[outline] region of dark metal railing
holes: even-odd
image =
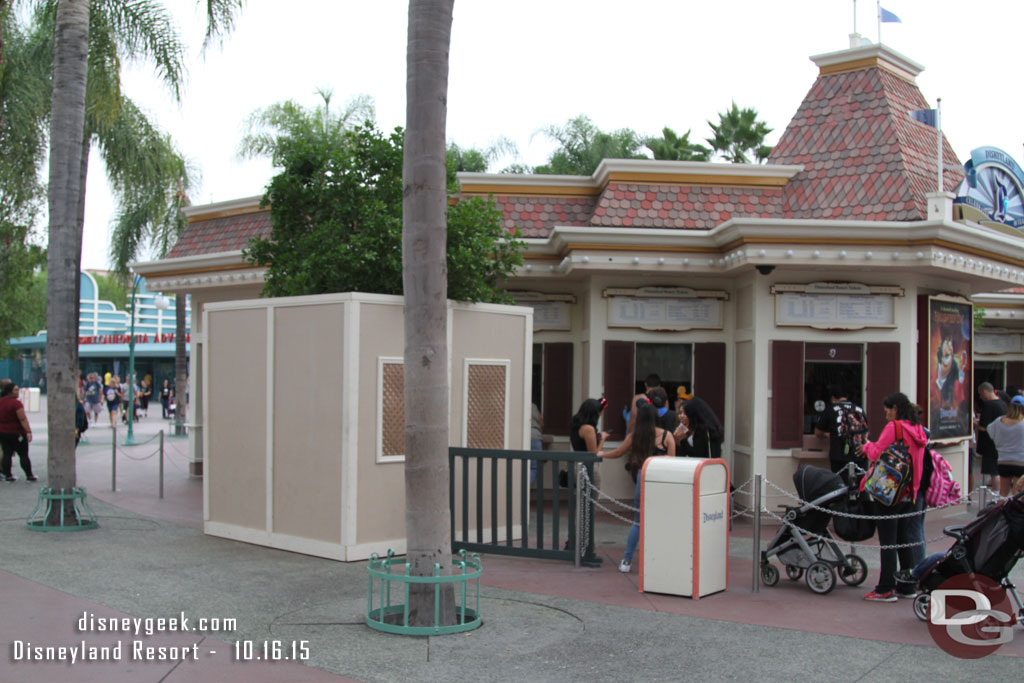
[[[593,453],[581,452],[503,450],[449,447],[451,532],[453,552],[466,551],[575,561],[576,546],[582,530],[581,565],[596,566],[601,562],[594,552],[593,503],[587,499],[583,515],[577,515],[578,499],[574,466],[585,467],[592,482],[597,458]],[[535,485],[536,499],[531,512],[530,493],[531,461],[537,461]],[[559,466],[563,462],[569,465],[564,487],[559,479]],[[499,523],[500,491],[504,493],[504,525]],[[562,509],[568,512],[564,545],[562,538]],[[489,498],[484,498],[485,478],[489,478]],[[514,538],[517,518],[521,532],[518,539]],[[470,527],[471,507],[474,513],[475,528]],[[579,517],[584,519],[585,529],[578,529]],[[490,514],[485,525],[485,508]],[[470,493],[472,479],[474,492]]]

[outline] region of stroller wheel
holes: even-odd
[[[778,583],[780,576],[778,569],[774,565],[766,564],[761,567],[761,579],[764,584],[768,586],[774,586]]]
[[[915,615],[919,619],[927,622],[929,618],[930,598],[930,593],[921,592],[915,597],[913,603],[913,610]]]
[[[865,560],[859,556],[853,553],[845,555],[845,562],[847,566],[839,566],[837,570],[839,577],[846,585],[855,586],[859,585],[867,578],[868,572],[868,568]]]
[[[803,577],[804,573],[804,569],[795,565],[786,565],[785,568],[786,574],[789,579],[795,581],[799,581]]]
[[[807,568],[806,575],[806,582],[809,588],[814,592],[818,594],[828,594],[834,587],[836,582],[836,578],[832,568],[828,563],[819,561],[813,563]]]

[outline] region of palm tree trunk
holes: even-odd
[[[449,441],[449,398],[447,338],[446,197],[445,140],[448,57],[454,0],[411,0],[409,7],[407,61],[407,126],[405,135],[403,169],[403,266],[405,347],[404,351],[405,451],[405,476],[407,555],[413,576],[433,576],[436,562],[445,576],[451,572],[448,449]],[[410,625],[428,625],[434,623],[433,587],[410,594]],[[441,625],[455,624],[454,595],[448,583],[449,590],[442,592]]]
[[[187,366],[185,346],[186,312],[186,296],[185,292],[179,292],[175,297],[176,326],[175,339],[175,377],[174,388],[176,405],[174,435],[182,435],[184,431],[187,389]]]
[[[47,337],[48,437],[48,483],[53,489],[75,487],[74,421],[78,371],[77,336],[78,328],[77,295],[81,255],[81,209],[84,193],[82,171],[90,0],[59,0],[57,7],[54,55],[54,80],[51,116],[48,203],[49,212]]]

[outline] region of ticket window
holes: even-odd
[[[645,379],[651,374],[657,374],[661,380],[661,385],[668,395],[670,408],[674,408],[677,395],[677,387],[685,386],[688,392],[692,392],[693,345],[688,343],[680,344],[653,344],[637,343],[635,351],[634,376],[634,394],[645,393]]]
[[[806,343],[804,350],[804,388],[803,434],[812,434],[819,415],[830,403],[829,386],[836,383],[846,391],[847,398],[857,405],[863,406],[864,367],[862,346],[858,344],[820,344]]]
[[[544,422],[544,433],[559,436],[568,436],[571,418],[576,408],[572,405],[573,383],[573,344],[568,342],[533,343],[531,400],[540,409]]]

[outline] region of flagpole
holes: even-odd
[[[882,44],[880,32],[881,19],[881,15],[880,0],[876,0],[876,10],[877,28],[878,44],[881,45]]]
[[[937,98],[936,120],[937,138],[937,148],[938,170],[937,174],[938,178],[938,192],[944,192],[943,175],[943,154],[941,118],[941,98]]]
[[[857,0],[853,0],[853,33],[856,34],[857,32],[857,14],[856,10]]]

